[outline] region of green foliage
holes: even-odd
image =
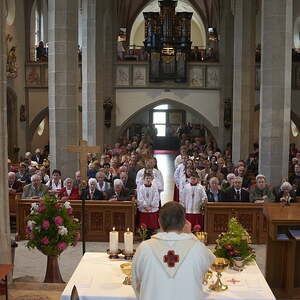
[[[248,233],[241,225],[236,218],[231,218],[228,224],[228,231],[219,235],[218,239],[216,241],[216,245],[214,253],[217,257],[221,257],[231,259],[238,256],[243,258],[247,262],[251,262],[249,261],[255,260],[255,254],[253,249],[248,245],[252,242]]]
[[[74,218],[72,214],[73,210],[69,202],[59,203],[55,196],[47,195],[40,201],[32,204],[30,215],[27,218],[26,232],[29,240],[26,245],[30,249],[36,248],[46,255],[59,255],[70,245],[75,246],[80,237],[78,220]]]

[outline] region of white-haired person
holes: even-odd
[[[23,199],[30,198],[34,199],[38,199],[42,197],[46,194],[48,193],[48,187],[41,182],[41,178],[38,174],[34,174],[31,178],[31,184],[24,186],[22,197]]]
[[[110,201],[130,201],[131,199],[131,197],[128,189],[124,187],[124,185],[121,179],[115,179],[113,184],[113,188],[110,189],[107,193],[107,199]]]
[[[99,191],[97,188],[97,180],[94,178],[90,178],[88,181],[88,186],[86,189],[82,191],[80,199],[83,200],[105,200],[105,196],[103,192]]]
[[[61,190],[58,195],[58,198],[62,200],[78,200],[80,197],[78,188],[73,186],[73,180],[70,178],[66,178],[64,181],[64,186]]]
[[[233,187],[233,183],[236,176],[234,173],[229,173],[226,178],[221,185],[221,187],[222,191],[227,192],[225,191],[232,187]]]
[[[255,187],[251,188],[249,192],[249,196],[250,202],[258,203],[269,202],[274,202],[275,198],[270,188],[267,184],[266,181],[266,177],[262,174],[258,174],[256,177],[256,182]]]
[[[276,202],[280,202],[286,204],[293,202],[296,202],[296,196],[292,186],[289,182],[283,182],[280,187],[279,193],[278,194],[276,198]]]

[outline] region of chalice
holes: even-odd
[[[205,285],[207,285],[209,280],[212,278],[213,272],[210,270],[208,270],[204,275],[202,283]]]
[[[130,263],[124,263],[120,265],[121,270],[126,276],[123,282],[124,285],[131,285],[131,280],[132,268],[132,264]]]
[[[227,290],[228,288],[228,286],[223,284],[221,281],[222,274],[221,273],[225,271],[229,264],[229,260],[224,258],[216,258],[211,267],[213,271],[217,272],[217,281],[213,284],[209,286],[209,289],[213,290],[218,292]]]

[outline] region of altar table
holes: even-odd
[[[136,299],[134,292],[131,286],[126,286],[122,284],[125,277],[121,272],[120,265],[125,262],[122,260],[109,260],[106,253],[92,253],[86,252],[73,274],[61,296],[61,300],[69,300],[73,286],[76,285],[80,299],[81,300],[131,300]],[[242,272],[238,272],[231,270],[224,272],[222,279],[224,283],[228,284],[229,288],[227,291],[218,293],[208,290],[207,285],[203,288],[205,295],[204,300],[212,299],[229,300],[237,299],[250,300],[276,300],[265,280],[257,265],[254,264],[249,266]],[[213,278],[215,280],[215,272]]]

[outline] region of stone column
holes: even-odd
[[[218,141],[218,145],[223,151],[229,141],[231,143],[231,127],[225,128],[224,123],[224,117],[225,101],[230,101],[232,106],[232,102],[233,84],[232,86],[233,78],[233,40],[234,24],[234,20],[231,8],[231,0],[224,0],[220,2],[221,6],[220,34],[219,51],[220,55],[221,69],[221,74],[220,109],[219,122]]]
[[[251,136],[250,135],[252,131],[251,128],[252,115],[254,114],[255,92],[255,36],[256,26],[255,28],[256,17],[255,13],[256,9],[256,1],[242,0],[233,2],[235,3],[234,10],[234,67],[233,90],[233,120],[232,143],[233,148],[232,151],[233,161],[236,162],[241,159],[247,159],[252,145],[250,145]]]
[[[1,151],[0,160],[0,264],[11,264],[10,236],[9,204],[8,194],[7,173],[8,173],[7,166],[8,155],[7,150],[8,146],[7,141],[7,99],[6,64],[6,43],[5,36],[6,20],[4,8],[4,1],[0,1],[0,147]]]
[[[67,145],[79,145],[78,132],[78,101],[77,97],[78,85],[78,56],[77,52],[78,42],[77,26],[78,22],[78,1],[70,0],[51,0],[49,3],[49,65],[49,111],[50,149],[51,169],[57,168],[61,170],[63,177],[70,176],[74,176],[74,172],[78,169],[78,159],[76,154],[66,152],[64,149]]]
[[[269,182],[275,185],[279,184],[282,177],[288,177],[288,171],[289,147],[290,125],[291,101],[291,81],[292,65],[291,65],[293,21],[293,0],[262,0],[262,51],[261,74],[260,107],[260,129],[259,172],[264,174]]]
[[[103,101],[101,93],[101,89],[97,89],[97,85],[100,84],[99,80],[101,75],[100,72],[103,67],[101,63],[102,55],[101,56],[102,49],[101,45],[103,38],[101,34],[101,25],[99,21],[100,17],[97,13],[97,7],[101,4],[95,0],[83,0],[82,6],[82,135],[84,140],[87,140],[90,146],[101,145],[103,142],[103,136],[101,133],[103,130]]]

